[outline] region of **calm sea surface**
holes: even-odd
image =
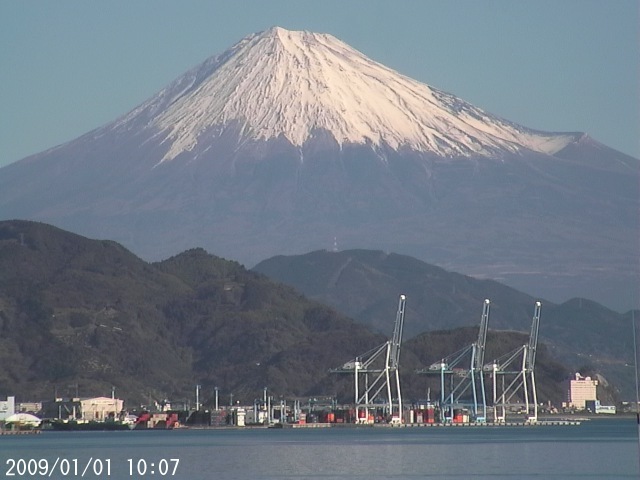
[[[114,479],[151,478],[243,480],[266,479],[600,479],[640,479],[639,466],[638,428],[634,418],[588,421],[579,426],[508,427],[381,428],[198,430],[100,432],[44,432],[40,435],[0,436],[0,478],[110,478]]]

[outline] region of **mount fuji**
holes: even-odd
[[[588,297],[618,308],[629,308],[637,301],[639,224],[638,160],[605,146],[581,132],[543,132],[527,128],[479,109],[457,97],[407,77],[372,60],[331,35],[274,28],[246,37],[222,54],[209,58],[125,115],[70,142],[23,159],[0,169],[0,219],[22,218],[43,221],[84,235],[117,240],[147,260],[162,259],[198,245],[218,255],[250,265],[273,255],[302,253],[321,248],[372,248],[410,255],[460,273],[499,280],[522,290],[560,302],[572,296]]]

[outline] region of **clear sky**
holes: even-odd
[[[548,131],[584,131],[602,143],[640,158],[640,20],[638,0],[270,0],[63,0],[0,0],[0,166],[75,138],[126,113],[193,66],[226,49],[246,35],[277,25],[292,30],[306,30],[331,33],[375,60],[413,78],[456,95],[488,111],[525,126]]]

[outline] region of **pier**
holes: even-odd
[[[410,423],[402,424],[402,427],[411,428],[420,428],[424,427],[433,428],[445,428],[468,427],[480,428],[485,427],[532,427],[555,426],[577,426],[581,424],[581,422],[576,420],[548,420],[550,421],[527,422],[516,422],[494,423],[479,423],[475,422],[455,423]]]

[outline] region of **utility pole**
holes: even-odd
[[[271,397],[270,395],[267,399],[267,424],[270,425],[271,423],[272,416],[271,413]]]

